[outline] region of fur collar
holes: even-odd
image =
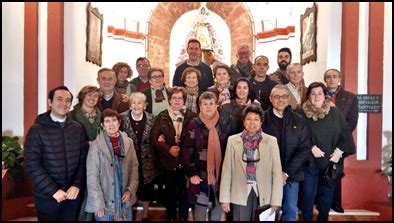
[[[315,121],[319,120],[317,119],[322,119],[329,113],[331,104],[330,103],[328,100],[324,101],[321,108],[317,108],[313,107],[313,106],[309,100],[308,100],[303,104],[302,109],[305,114],[307,118],[311,118]]]

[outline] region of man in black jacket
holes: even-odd
[[[33,195],[35,200],[35,204],[39,221],[75,221],[82,198],[80,191],[83,191],[86,180],[86,157],[88,146],[86,139],[85,132],[80,124],[72,120],[67,114],[70,108],[73,96],[66,86],[60,86],[50,91],[48,97],[48,102],[51,109],[37,117],[33,126],[28,130],[24,147],[25,170],[32,183]]]
[[[289,104],[290,92],[286,85],[277,84],[272,90],[270,96],[270,100],[273,107],[270,106],[264,115],[263,130],[266,133],[276,137],[279,145],[282,168],[282,174],[284,186],[281,221],[297,221],[297,206],[299,186],[299,182],[304,179],[304,175],[302,167],[306,161],[311,148],[309,135],[307,126],[303,117],[299,114],[294,112]]]
[[[358,120],[358,100],[356,95],[348,91],[346,91],[339,85],[341,81],[341,74],[339,70],[335,69],[328,69],[324,74],[324,80],[326,83],[328,90],[328,97],[336,106],[340,110],[344,116],[351,132],[356,128]],[[334,192],[331,208],[335,211],[341,213],[345,213],[341,203],[341,179],[343,178],[344,174],[339,178],[338,178]],[[339,163],[343,168],[344,165],[344,159],[341,159]]]

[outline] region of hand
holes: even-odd
[[[195,175],[190,178],[190,182],[195,185],[201,184],[199,183],[203,181],[198,175]]]
[[[122,102],[128,102],[129,98],[126,94],[121,94],[122,100]]]
[[[170,150],[169,151],[169,152],[172,156],[177,157],[179,153],[180,149],[178,146],[171,146]]]
[[[165,143],[165,136],[162,134],[161,134],[158,139],[158,142],[162,142]]]
[[[103,217],[105,212],[104,213],[104,209],[100,209],[99,211],[95,212],[95,215],[99,217]]]
[[[272,205],[270,206],[271,210],[271,214],[275,212],[278,208],[278,206],[274,206]]]
[[[129,192],[128,190],[123,194],[122,199],[122,203],[128,202],[131,196],[130,190]]]
[[[315,145],[312,149],[313,156],[316,158],[324,157],[325,153],[319,148]]]
[[[343,151],[342,151],[338,148],[336,148],[332,154],[329,156],[331,157],[330,160],[331,161],[335,163],[338,163],[340,158],[342,157]]]
[[[67,199],[67,193],[60,189],[52,196],[59,204],[62,200],[63,201]]]
[[[221,203],[221,206],[224,212],[227,213],[230,211],[230,204],[228,203]]]
[[[288,182],[286,182],[288,178],[287,174],[284,172],[282,172],[283,185],[284,185]]]
[[[80,190],[78,190],[80,189],[74,186],[71,186],[67,191],[67,199],[73,200],[77,198],[78,195]]]

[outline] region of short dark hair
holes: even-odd
[[[328,90],[326,86],[321,82],[314,82],[312,83],[308,86],[308,88],[306,93],[306,97],[309,98],[310,95],[313,88],[321,87],[323,90],[325,96],[328,95]]]
[[[49,91],[48,95],[48,99],[52,102],[56,91],[59,90],[64,90],[69,92],[71,96],[71,102],[73,99],[73,95],[69,90],[67,87],[62,85],[63,86],[59,86]]]
[[[324,72],[324,77],[323,75],[324,79],[325,80],[326,80],[326,76],[328,72],[336,72],[338,74],[339,78],[342,78],[342,76],[341,72],[337,69],[331,68],[332,69],[328,69],[328,70]]]
[[[262,108],[261,105],[260,105],[256,103],[252,103],[248,105],[247,105],[242,112],[242,120],[244,121],[248,113],[254,113],[259,115],[262,123],[264,119],[264,113]]]
[[[161,73],[164,78],[164,70],[159,68],[151,68],[150,70],[149,68],[148,75],[148,79],[151,79],[151,76],[153,72],[157,71],[161,72]]]
[[[138,59],[137,57],[136,64],[137,67],[137,63],[140,61],[144,61],[145,59],[148,63],[150,67],[151,66],[150,63],[149,59],[145,57],[139,57]]]
[[[198,82],[201,82],[201,72],[197,69],[193,67],[189,67],[185,69],[182,74],[181,79],[182,83],[185,83],[187,75],[190,73],[195,72],[197,75]]]
[[[290,48],[286,47],[279,49],[278,54],[279,56],[279,53],[284,52],[285,52],[289,53],[290,57],[291,60],[292,58],[292,54]]]
[[[199,107],[201,104],[202,100],[209,100],[214,99],[216,104],[217,104],[217,99],[216,95],[212,92],[207,91],[203,92],[199,97],[198,100]]]
[[[108,108],[104,110],[101,114],[101,121],[102,125],[104,123],[104,119],[107,117],[116,117],[119,122],[121,121],[121,119],[119,113],[115,110]]]
[[[183,87],[175,86],[171,88],[168,91],[168,100],[169,102],[173,95],[173,94],[181,92],[182,94],[183,99],[186,104],[187,97],[187,93],[185,88]]]
[[[189,39],[188,43],[187,44],[187,48],[188,48],[190,43],[198,43],[199,45],[200,50],[201,48],[201,42],[200,44],[199,40],[195,39]]]
[[[247,99],[249,100],[250,98],[251,102],[254,102],[255,98],[255,96],[254,92],[251,88],[251,86],[250,82],[247,78],[243,77],[239,77],[241,78],[238,78],[233,87],[233,97],[232,95],[231,99],[236,99],[238,98],[236,90],[238,85],[239,85],[240,82],[246,82],[248,86],[248,95]]]
[[[112,72],[114,75],[116,79],[117,77],[115,71],[109,68],[102,68],[98,71],[99,72],[97,73],[99,77],[99,74],[103,72],[108,71]]]

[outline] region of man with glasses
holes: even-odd
[[[141,92],[150,87],[150,83],[148,77],[148,72],[151,66],[149,60],[145,57],[139,57],[136,61],[136,68],[138,72],[139,76],[131,80],[130,83],[137,87],[138,91]]]
[[[146,94],[148,104],[147,107],[146,111],[154,115],[154,116],[158,115],[161,111],[163,111],[168,108],[169,105],[168,92],[167,88],[164,85],[164,71],[161,69],[155,68],[151,68],[148,73],[148,78],[151,86],[147,89],[145,89],[142,93]]]
[[[241,77],[250,78],[253,76],[253,64],[250,60],[251,53],[250,52],[249,46],[246,44],[242,44],[238,46],[237,53],[236,55],[238,59],[236,64],[232,64],[230,68],[231,68],[230,76],[231,84],[234,85],[237,80]]]
[[[297,207],[299,184],[304,178],[302,167],[307,159],[311,146],[307,127],[304,118],[299,114],[294,112],[289,104],[290,92],[286,85],[277,84],[271,91],[270,100],[273,107],[271,107],[265,112],[264,119],[263,131],[268,134],[276,137],[279,147],[282,168],[283,186],[283,197],[281,221],[297,221]]]
[[[201,56],[201,46],[200,42],[196,39],[190,39],[188,42],[187,47],[188,59],[180,65],[179,65],[175,71],[173,79],[173,86],[181,86],[185,87],[181,80],[182,74],[185,69],[189,67],[193,67],[200,71],[201,75],[201,81],[199,81],[199,90],[202,92],[207,90],[210,86],[214,85],[213,74],[210,66],[200,60]]]

